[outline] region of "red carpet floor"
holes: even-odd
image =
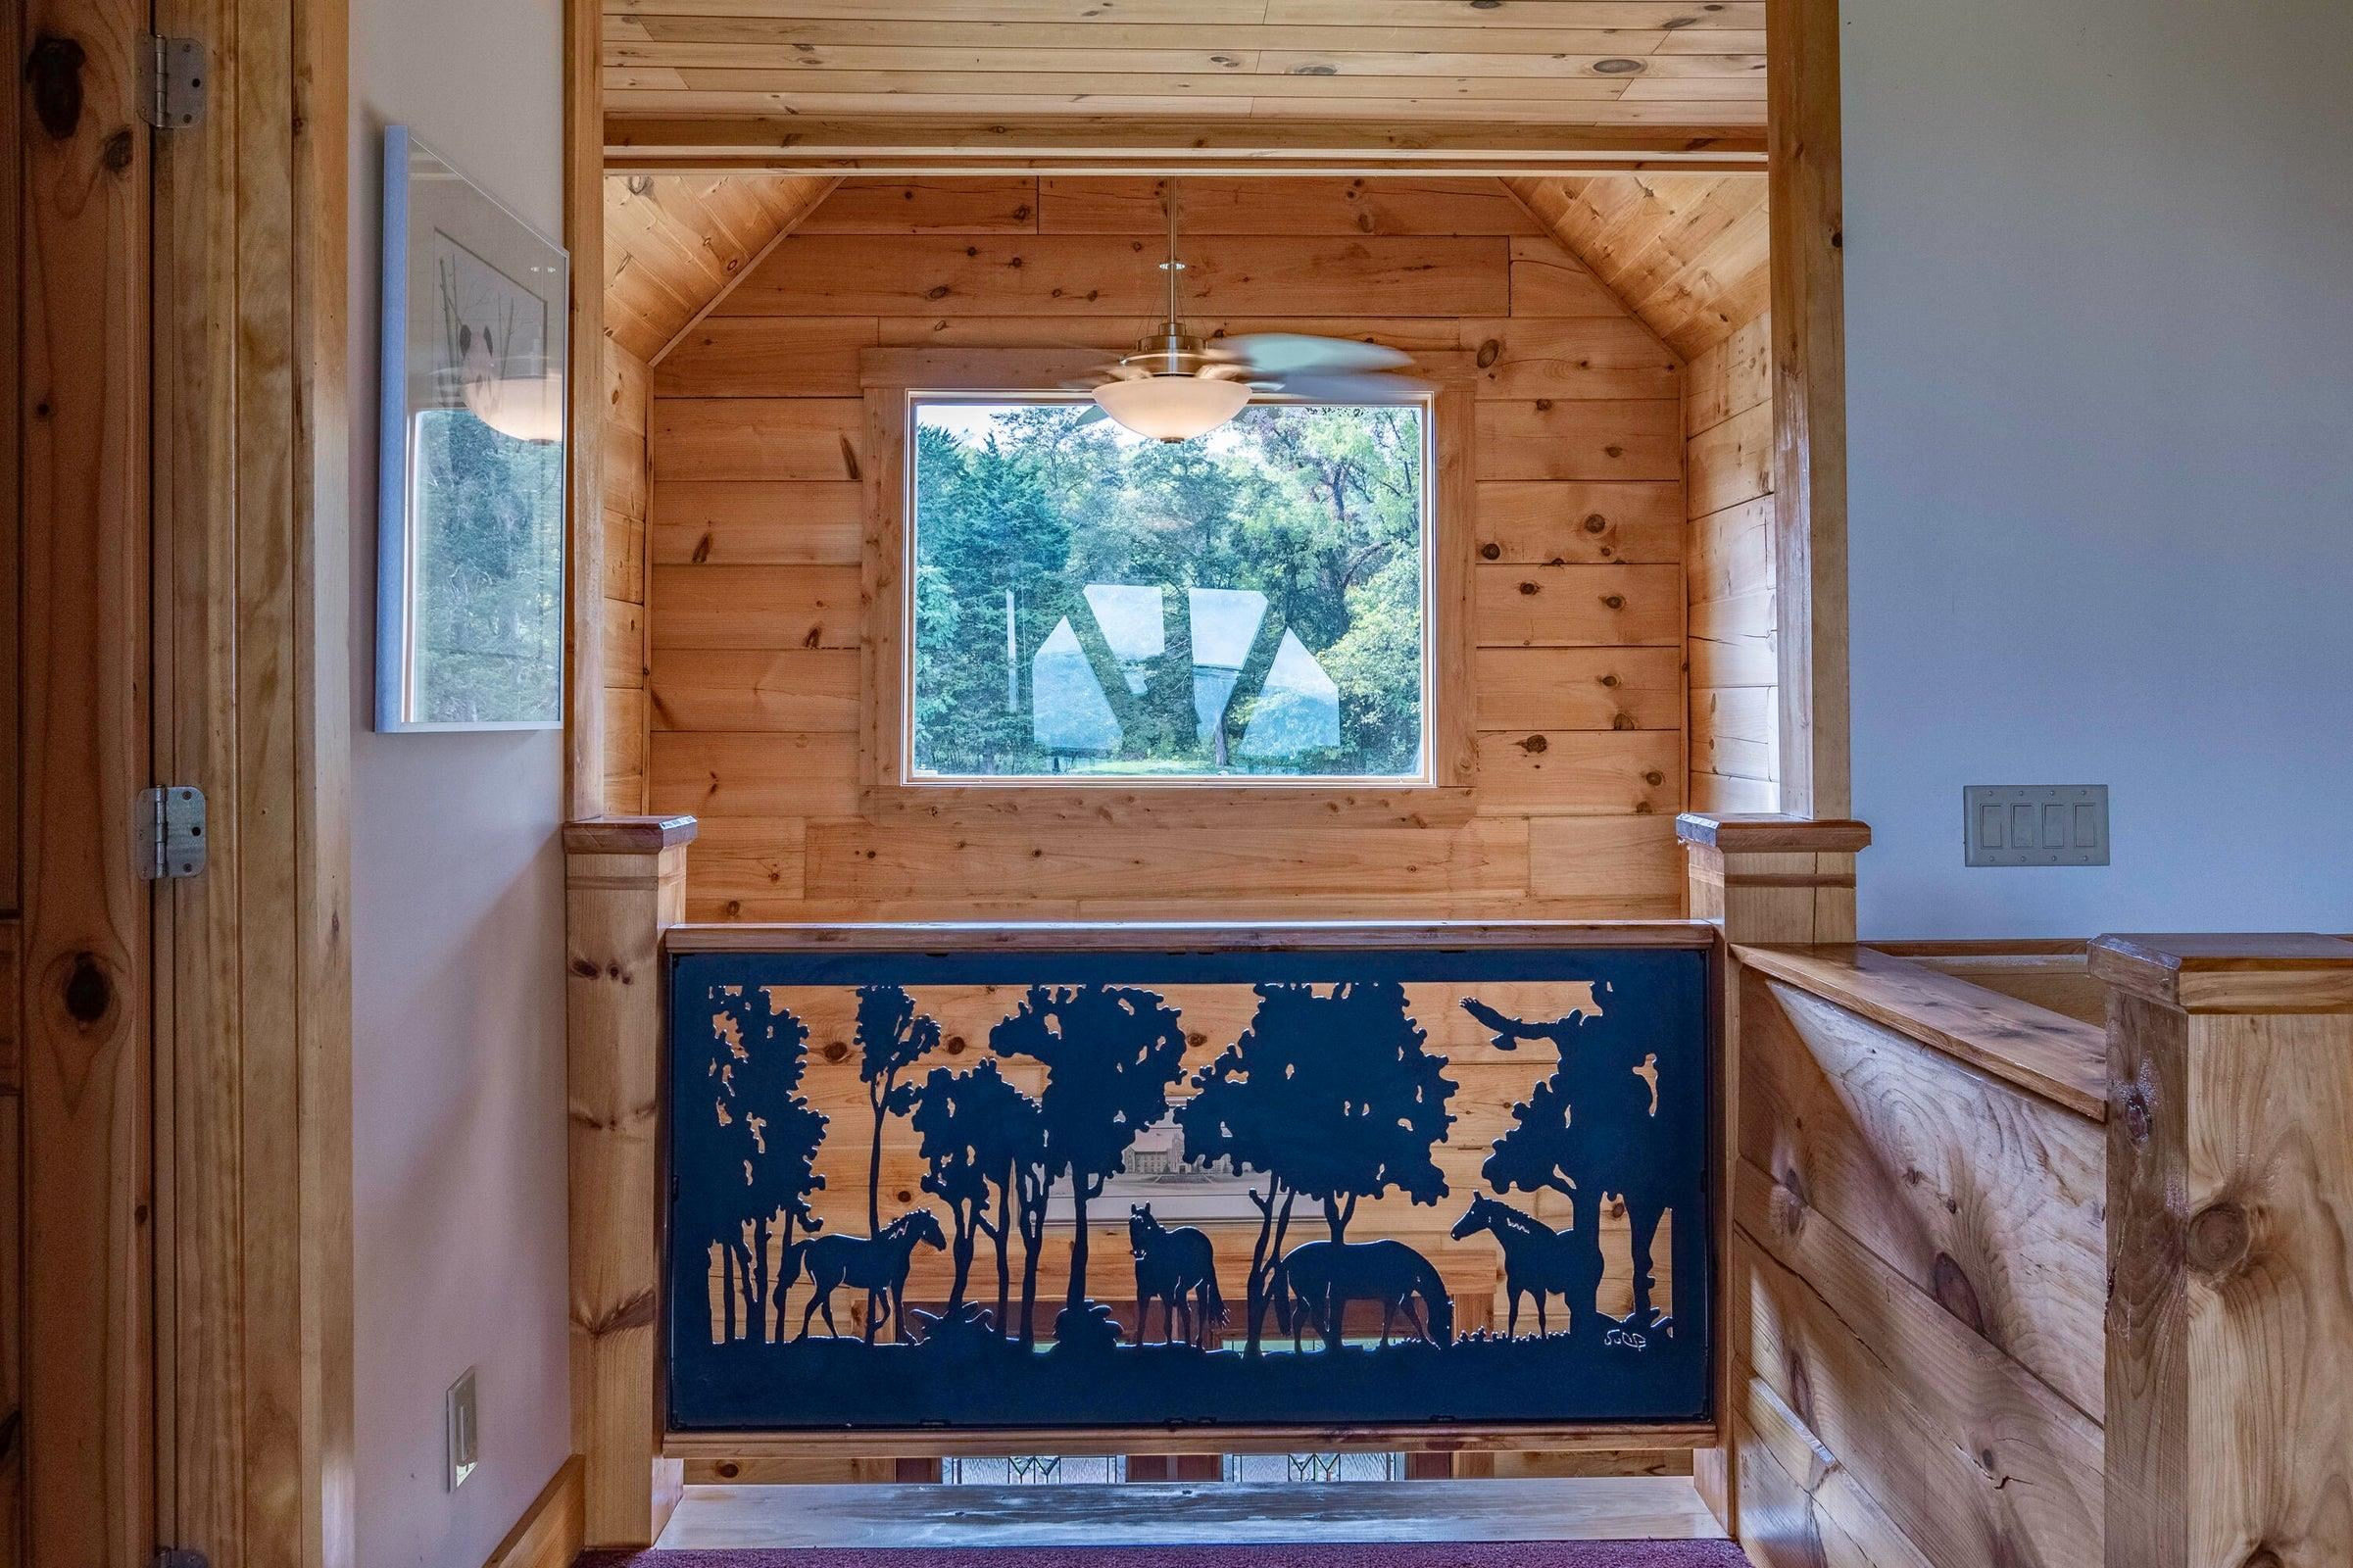
[[[579,1559],[579,1568],[1745,1568],[1746,1559],[1728,1542],[1666,1541],[1446,1544],[1322,1544],[1285,1545],[1076,1547],[958,1547],[910,1549],[656,1550],[637,1553],[592,1552]]]

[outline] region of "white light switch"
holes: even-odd
[[[2110,864],[2108,786],[1966,786],[1964,790],[1965,859],[1969,866],[2078,866]]]

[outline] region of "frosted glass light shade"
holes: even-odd
[[[1094,399],[1108,416],[1138,434],[1166,442],[1177,442],[1199,436],[1231,420],[1249,404],[1251,394],[1249,384],[1221,377],[1211,378],[1190,375],[1155,375],[1147,378],[1109,381],[1094,390]]]

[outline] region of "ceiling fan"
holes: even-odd
[[[1292,333],[1251,334],[1203,342],[1186,333],[1180,312],[1177,180],[1168,181],[1168,260],[1160,265],[1168,279],[1168,315],[1163,328],[1143,338],[1137,350],[1070,386],[1091,392],[1097,407],[1082,423],[1106,417],[1139,434],[1170,443],[1198,437],[1230,421],[1260,392],[1334,403],[1393,402],[1427,385],[1395,372],[1411,364],[1410,356],[1395,349],[1363,341]]]

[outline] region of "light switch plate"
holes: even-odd
[[[448,1463],[447,1489],[454,1493],[474,1472],[479,1460],[479,1433],[476,1395],[476,1370],[469,1366],[448,1390],[445,1396],[445,1427]]]
[[[2085,866],[2110,864],[2108,786],[1965,786],[1964,793],[1966,865],[1973,866]]]

